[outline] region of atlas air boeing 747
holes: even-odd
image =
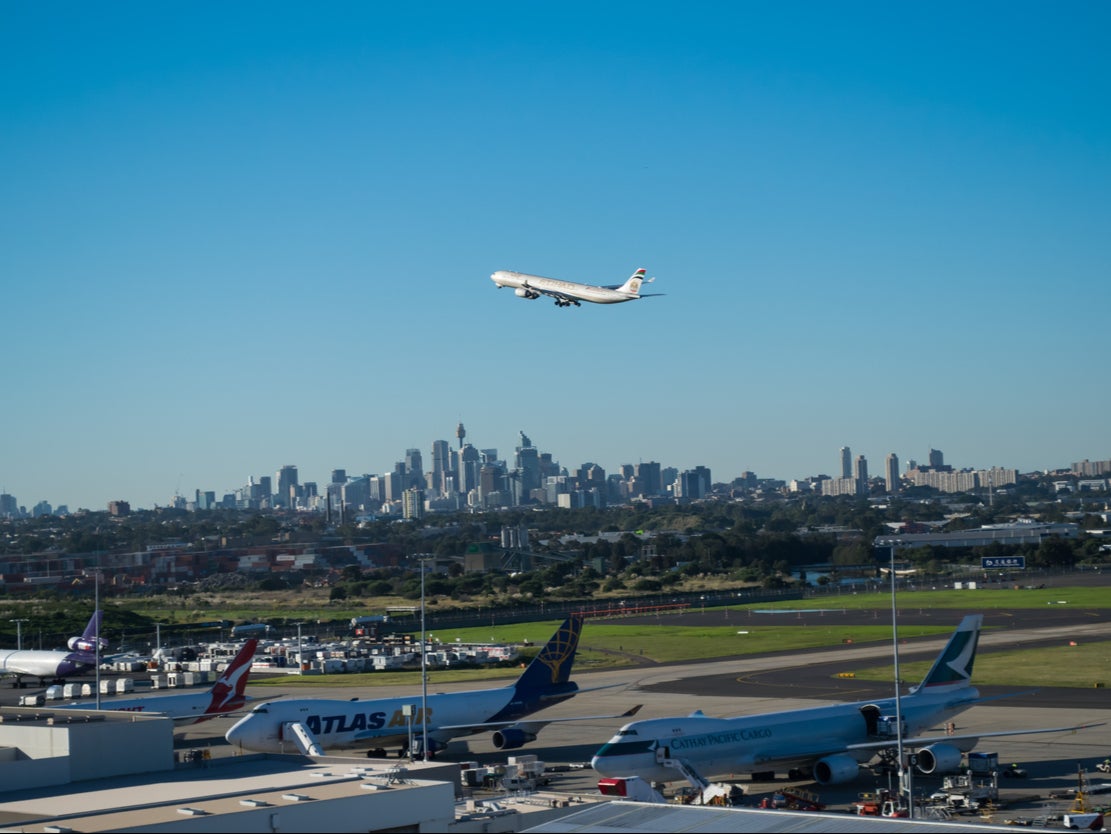
[[[638,777],[646,782],[665,782],[685,779],[700,789],[709,785],[707,777],[732,774],[773,774],[782,771],[795,778],[812,778],[821,785],[846,783],[856,778],[861,767],[877,756],[893,765],[899,745],[916,751],[916,769],[925,775],[953,772],[961,765],[962,753],[971,750],[980,738],[1074,731],[1098,725],[1090,724],[1065,727],[956,734],[931,732],[959,713],[984,701],[970,681],[983,615],[966,615],[920,685],[897,701],[893,698],[725,718],[708,717],[699,710],[685,716],[637,721],[624,726],[592,758],[592,767],[606,777]],[[901,717],[901,732],[895,716]]]
[[[623,284],[598,286],[522,273],[502,270],[492,273],[491,278],[498,288],[512,287],[516,296],[527,299],[535,299],[543,295],[554,299],[558,307],[579,306],[584,301],[601,304],[614,304],[662,294],[641,294],[641,284],[653,282],[655,278],[645,278],[646,270],[642,268],[635,271]]]
[[[258,706],[227,731],[225,738],[233,747],[245,751],[278,753],[298,752],[312,756],[324,756],[326,750],[361,748],[383,758],[387,747],[398,746],[403,757],[410,749],[427,751],[428,757],[445,748],[451,739],[491,731],[493,744],[499,750],[513,750],[535,740],[539,731],[549,723],[633,716],[639,705],[619,715],[601,715],[566,718],[530,719],[532,714],[566,700],[583,691],[569,678],[583,623],[582,614],[574,614],[563,623],[514,684],[491,689],[399,697],[338,700],[312,698],[277,700]],[[422,742],[422,736],[427,735],[427,747]]]

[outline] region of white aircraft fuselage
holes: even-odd
[[[66,651],[36,650],[0,651],[0,674],[34,677],[42,679],[62,678],[82,673],[92,669],[94,665],[94,659],[83,660]]]
[[[835,783],[857,775],[858,766],[872,759],[878,751],[870,746],[850,751],[851,746],[876,741],[878,725],[866,715],[895,717],[895,699],[840,704],[733,718],[715,718],[697,714],[672,718],[650,719],[627,724],[593,757],[592,767],[603,776],[639,776],[646,781],[661,782],[674,781],[680,776],[674,767],[665,766],[659,759],[682,759],[706,777],[767,771],[783,771],[825,763],[826,768],[817,767],[815,775],[818,782]],[[955,699],[952,693],[903,697],[900,712],[904,722],[904,734],[908,739],[939,725],[971,705],[979,695],[976,689],[964,688]]]

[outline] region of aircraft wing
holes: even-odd
[[[994,737],[1063,732],[1074,732],[1104,725],[1106,722],[1093,723],[1061,727],[969,733],[957,735],[947,735],[915,737],[903,739],[903,745],[911,747],[922,747],[937,743],[971,740]],[[869,742],[847,745],[845,750],[861,750],[890,748],[897,743],[894,738],[882,741]]]
[[[643,704],[639,704],[622,713],[606,715],[578,716],[537,720],[510,720],[495,722],[437,726],[435,730],[470,730],[474,731],[493,730],[509,727],[516,727],[534,733],[551,723],[559,723],[575,721],[602,720],[632,717],[642,708]]]
[[[527,289],[555,299],[576,303],[582,301],[581,297],[570,294],[548,289],[543,289],[534,285],[526,284]]]

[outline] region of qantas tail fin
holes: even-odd
[[[930,691],[937,691],[942,688],[956,689],[970,686],[973,667],[983,616],[979,615],[968,615],[963,619],[919,686],[913,692]]]
[[[516,682],[515,687],[522,697],[541,695],[545,692],[557,689],[565,689],[564,685],[568,683],[583,624],[583,616],[579,612],[569,616],[532,661]]]
[[[245,689],[253,659],[257,649],[258,639],[252,638],[247,641],[222,673],[211,689],[211,702],[204,712],[205,715],[215,715],[232,711],[241,708],[246,701]]]

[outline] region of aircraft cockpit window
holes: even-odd
[[[634,736],[639,735],[635,729],[620,729],[617,734],[619,736]]]

